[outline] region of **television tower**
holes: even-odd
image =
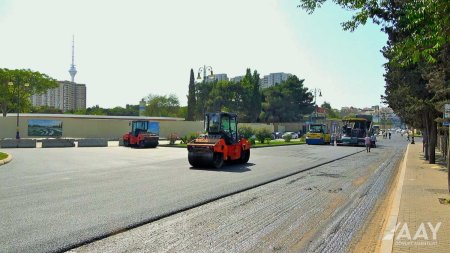
[[[74,62],[74,37],[73,35],[72,48],[72,63],[70,67],[69,72],[71,76],[71,82],[74,82],[75,74],[76,76],[77,72]]]

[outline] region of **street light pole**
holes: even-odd
[[[204,66],[199,68],[198,75],[197,79],[202,79],[200,76],[200,72],[203,72],[203,78],[203,82],[206,82],[207,74],[208,70],[210,72],[210,76],[213,76],[213,70],[211,66],[208,66],[204,65]]]
[[[16,126],[16,139],[20,139],[19,123],[20,111],[21,107],[20,106],[20,84],[17,80],[16,84],[10,81],[8,84],[8,85],[12,86],[16,85],[17,93],[17,103],[18,107],[17,109]],[[30,85],[27,83],[25,83],[24,86],[27,87]]]
[[[205,83],[206,83],[207,73],[208,70],[210,72],[210,76],[213,76],[213,70],[211,66],[208,66],[204,65],[204,66],[199,68],[198,73],[197,80],[202,79],[200,76],[200,73],[203,72],[203,79],[202,82]],[[206,112],[206,109],[204,106],[203,111],[203,116]]]
[[[314,122],[314,124],[316,120],[318,115],[317,110],[317,92],[319,92],[319,97],[322,97],[321,89],[314,88],[314,102],[315,106],[314,115],[315,115]]]

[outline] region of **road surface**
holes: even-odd
[[[8,150],[14,157],[14,161],[0,169],[0,216],[2,252],[38,252],[61,251],[144,224],[152,225],[151,221],[236,192],[361,151],[363,148],[301,145],[259,149],[252,150],[250,163],[246,165],[227,166],[219,170],[197,170],[189,167],[185,149],[163,148],[141,150],[120,147],[106,148],[26,149]],[[181,233],[169,240],[179,229],[175,223],[174,230],[157,229],[155,240],[148,251],[196,251],[196,247],[230,251],[241,251],[267,249],[260,235],[266,235],[267,244],[278,234],[312,234],[318,225],[333,224],[337,218],[349,213],[344,211],[372,185],[377,185],[372,201],[382,192],[385,181],[375,182],[377,178],[387,178],[392,172],[393,163],[400,158],[406,143],[387,142],[368,156],[362,153],[286,178],[289,188],[273,186],[285,182],[282,180],[213,202],[200,208],[223,201],[232,201],[236,197],[243,203],[254,203],[252,208],[243,208],[233,211],[226,208],[207,208],[209,220],[220,222],[211,224],[205,219],[208,229],[198,225],[200,235],[212,229],[217,238],[196,243],[176,239]],[[241,240],[250,236],[254,240],[247,241],[242,248],[237,247],[239,240],[220,240],[231,232],[241,234]],[[273,227],[286,222],[292,225],[292,229],[279,233],[267,234],[266,226]],[[199,209],[195,208],[155,222],[177,223],[176,215],[187,215]],[[318,217],[305,216],[299,220],[288,214],[297,213],[319,213]],[[234,220],[239,224],[245,224],[236,231],[226,228]],[[311,242],[307,245],[311,250],[322,249],[324,244]],[[253,222],[248,219],[256,213],[260,213]],[[260,191],[248,198],[243,197],[253,191]],[[370,201],[362,209],[370,212]],[[298,225],[310,220],[310,227]],[[377,171],[385,171],[384,177],[377,176]],[[274,248],[293,247],[288,243]],[[201,215],[195,214],[198,221],[203,219]],[[383,165],[388,169],[378,170]],[[357,214],[355,220],[363,216]],[[226,229],[219,229],[221,224]],[[348,235],[347,242],[353,235]]]

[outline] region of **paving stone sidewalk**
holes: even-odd
[[[445,166],[436,164],[434,165],[429,164],[424,159],[422,151],[422,143],[417,142],[409,147],[408,156],[406,163],[406,168],[396,232],[394,237],[393,252],[450,252],[450,205],[444,205],[439,202],[438,198],[450,198],[447,185],[447,171]],[[436,238],[433,238],[433,229],[438,232],[435,232]]]

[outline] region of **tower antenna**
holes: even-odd
[[[73,34],[72,47],[72,61],[69,71],[70,76],[71,74],[71,82],[74,82],[75,74],[76,76],[77,72],[74,62],[74,47],[75,49],[74,40],[74,36]]]

